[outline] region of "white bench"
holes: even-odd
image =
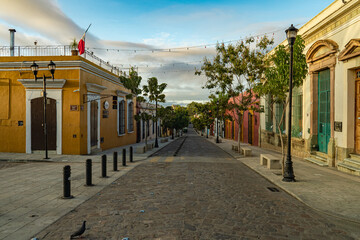
[[[232,144],[232,150],[236,151],[237,153],[238,151],[238,145],[236,144]]]
[[[142,146],[137,146],[135,150],[135,153],[141,154],[146,152],[146,146],[144,145],[140,145]]]
[[[281,169],[281,165],[280,160],[279,158],[274,156],[270,154],[260,154],[260,165],[266,165],[268,169]]]
[[[146,150],[150,150],[154,148],[154,143],[147,143],[146,148]]]
[[[242,154],[246,157],[247,156],[251,156],[252,154],[252,150],[249,148],[243,147],[241,148]]]

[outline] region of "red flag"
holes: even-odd
[[[86,30],[79,42],[78,45],[79,54],[82,55],[85,51],[85,38],[86,34],[89,29],[91,25],[91,23],[88,28]]]
[[[78,45],[79,54],[82,55],[85,51],[85,43],[84,39],[85,33],[84,35],[79,42]]]

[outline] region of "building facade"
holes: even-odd
[[[360,1],[345,1],[337,0],[300,28],[298,33],[305,41],[306,46],[304,51],[309,70],[302,87],[296,89],[293,98],[293,114],[292,131],[294,135],[292,139],[293,154],[305,157],[309,160],[320,165],[335,167],[341,170],[353,173],[360,173],[360,163],[356,156],[360,153],[360,53],[360,41],[359,37],[360,25]],[[267,111],[266,101],[262,98],[262,103],[265,107],[265,112],[261,117],[262,147],[278,146],[278,135],[271,126],[276,114],[270,114],[271,111]],[[289,127],[284,124],[284,129]],[[284,40],[283,44],[287,44]]]
[[[252,110],[248,110],[243,113],[243,122],[241,127],[240,136],[240,142],[247,143],[254,146],[258,146],[259,140],[259,134],[260,116],[259,112],[256,112]],[[232,110],[228,110],[226,114],[230,116],[232,120],[225,120],[225,138],[235,140],[233,141],[238,141],[238,133],[239,127],[237,114]],[[252,102],[260,102],[254,95]],[[241,97],[239,96],[235,100],[237,103]],[[233,99],[229,99],[229,102],[233,102]]]
[[[44,134],[43,125],[44,103],[42,95],[43,91],[43,75],[51,76],[47,68],[51,59],[56,65],[54,80],[46,78],[47,104],[47,114],[48,150],[58,154],[90,154],[94,152],[134,143],[136,142],[136,132],[134,115],[136,99],[127,99],[126,95],[130,94],[130,90],[126,89],[120,82],[118,76],[110,71],[80,56],[36,56],[18,57],[0,57],[0,152],[7,152],[30,153],[44,150]],[[39,66],[38,79],[34,80],[34,73],[29,69],[34,60]]]

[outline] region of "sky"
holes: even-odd
[[[195,68],[199,69],[204,58],[212,59],[215,54],[215,45],[222,42],[233,41],[232,43],[250,36],[266,35],[275,37],[275,45],[286,39],[284,31],[292,24],[299,28],[333,2],[333,0],[301,0],[303,1],[267,0],[248,1],[242,0],[227,0],[223,1],[215,0],[173,0],[169,1],[161,0],[85,0],[0,0],[0,46],[9,46],[9,28],[16,28],[15,41],[15,46],[33,46],[35,41],[40,45],[69,45],[74,38],[80,40],[86,28],[92,24],[86,37],[86,48],[97,56],[126,72],[130,66],[137,67],[139,73],[143,78],[142,84],[146,84],[148,77],[157,77],[160,83],[165,82],[168,86],[165,91],[167,104],[187,104],[193,101],[203,102],[208,100],[209,90],[202,88],[206,81],[205,76],[194,76]],[[153,49],[163,49],[157,51]]]

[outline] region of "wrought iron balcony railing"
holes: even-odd
[[[71,46],[67,45],[52,45],[48,46],[14,46],[14,56],[72,56],[71,50]],[[85,50],[85,53],[81,56],[88,60],[109,71],[119,76],[123,73],[119,68],[112,65],[108,62],[103,60],[95,55],[92,51]],[[0,46],[0,57],[11,56],[11,50],[9,46]]]

